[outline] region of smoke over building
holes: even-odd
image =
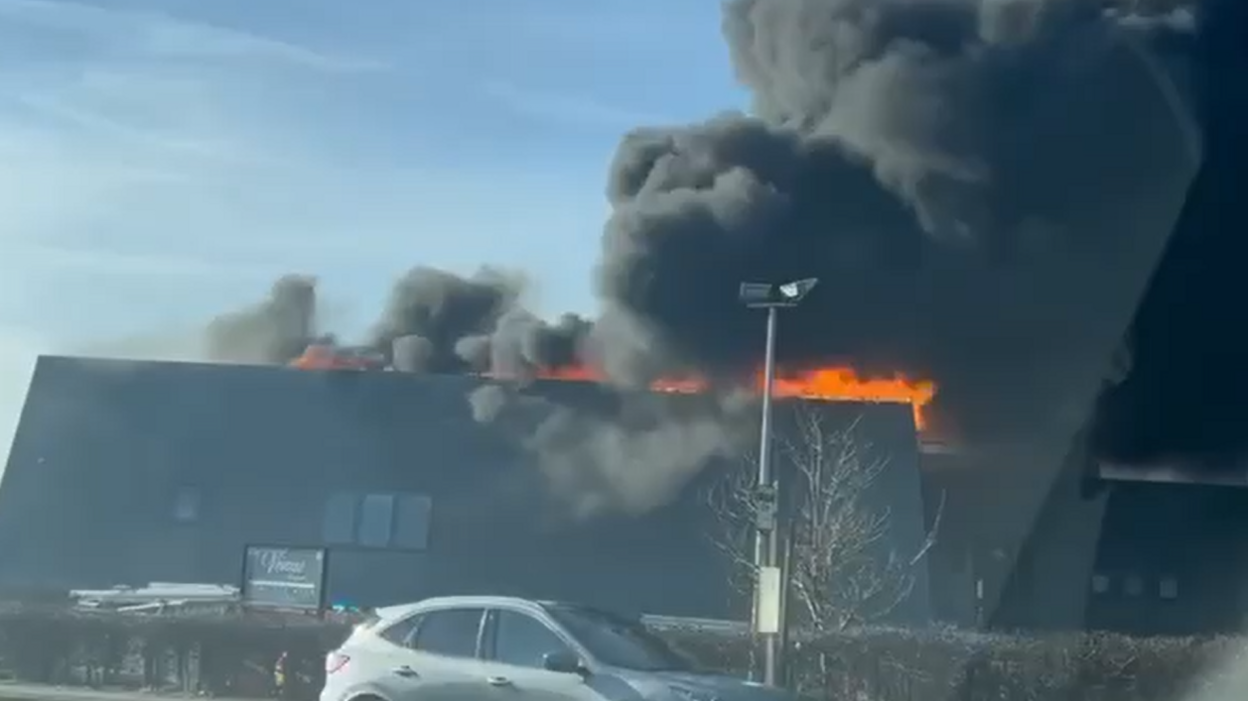
[[[664,377],[751,377],[760,361],[761,319],[737,305],[739,282],[819,276],[821,286],[800,308],[785,312],[777,355],[789,372],[845,365],[868,377],[903,375],[935,381],[934,428],[971,442],[1043,433],[1066,436],[1085,422],[1115,357],[1144,363],[1156,341],[1137,323],[1134,348],[1116,352],[1175,224],[1206,133],[1192,127],[1189,111],[1219,57],[1206,49],[1200,13],[1217,9],[1192,3],[1092,3],[1061,0],[730,0],[724,6],[723,31],[737,78],[754,96],[749,113],[723,113],[693,125],[637,127],[618,146],[606,183],[611,207],[594,276],[601,309],[594,320],[569,315],[548,323],[523,308],[524,277],[488,268],[469,278],[418,266],[397,283],[367,342],[412,372],[487,372],[518,381],[557,369],[591,366],[609,384],[636,387]],[[218,359],[283,363],[317,333],[312,283],[288,279],[258,309],[218,320],[209,331]],[[621,431],[645,411],[565,419],[570,423],[533,428],[539,451],[558,444],[562,455],[649,455],[636,446],[663,442],[645,429]],[[710,403],[708,429],[693,421],[679,442],[711,455],[731,442],[717,436],[750,406],[728,395]],[[471,397],[478,420],[508,420],[509,391],[501,388]],[[1117,367],[1133,383],[1130,363]]]
[[[1201,4],[1200,41],[1194,52],[1199,65],[1197,110],[1204,133],[1205,155],[1202,170],[1192,185],[1180,225],[1176,229],[1146,297],[1140,303],[1129,338],[1134,350],[1133,373],[1101,401],[1096,437],[1103,453],[1124,461],[1176,460],[1203,462],[1205,470],[1224,471],[1231,466],[1242,478],[1248,419],[1248,378],[1241,369],[1248,352],[1240,263],[1248,253],[1243,235],[1248,224],[1241,198],[1248,149],[1248,85],[1235,77],[1248,67],[1248,5],[1220,0],[1207,0]]]

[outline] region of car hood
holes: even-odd
[[[651,672],[621,671],[619,675],[625,678],[648,698],[673,698],[677,701],[791,701],[794,697],[787,691],[725,675],[667,671]]]

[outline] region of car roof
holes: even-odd
[[[393,622],[419,612],[450,608],[470,607],[485,608],[508,608],[536,613],[547,612],[550,607],[565,607],[576,610],[595,611],[636,621],[646,625],[661,628],[688,628],[714,631],[737,632],[748,629],[748,625],[738,621],[650,615],[631,616],[572,601],[537,600],[511,596],[472,595],[435,597],[413,602],[375,608],[372,613],[384,621]]]
[[[478,607],[487,608],[509,608],[537,612],[542,611],[544,606],[555,603],[509,596],[470,595],[472,596],[448,596],[427,598],[419,601],[376,608],[374,613],[382,619],[393,619],[400,618],[423,611],[450,608]]]

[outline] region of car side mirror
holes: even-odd
[[[570,652],[562,651],[546,653],[543,657],[543,665],[544,669],[554,672],[584,675],[587,671],[578,656]]]

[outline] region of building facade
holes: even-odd
[[[648,613],[719,618],[740,616],[739,599],[727,586],[726,563],[709,538],[714,524],[704,501],[708,481],[732,466],[708,465],[672,502],[639,516],[603,515],[577,521],[552,501],[540,471],[512,435],[474,420],[467,395],[483,382],[477,378],[378,372],[312,372],[283,368],[44,357],[38,362],[0,489],[0,585],[10,590],[92,588],[155,581],[221,583],[239,580],[243,548],[249,544],[329,547],[329,598],[340,603],[373,605],[443,593],[502,593],[566,599]],[[859,420],[874,450],[888,455],[889,468],[881,478],[882,493],[905,548],[917,548],[923,531],[917,445],[910,408],[898,405],[820,404],[818,410],[843,423]],[[613,397],[592,383],[539,382],[524,391],[561,406],[609,412]],[[925,571],[897,622],[918,623],[930,615]],[[661,401],[696,401],[676,395]]]

